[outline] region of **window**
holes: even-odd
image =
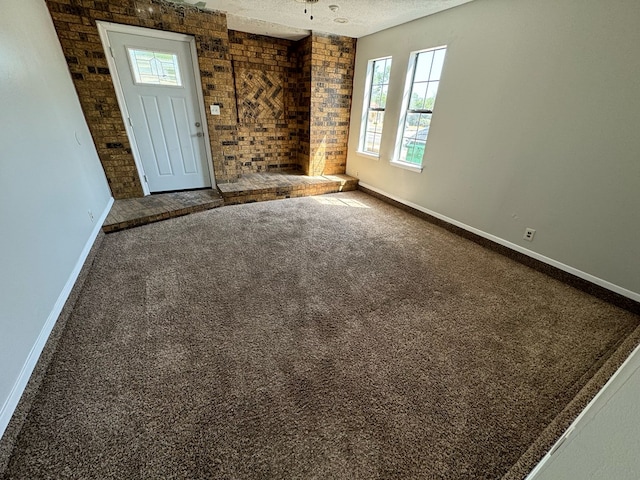
[[[365,153],[379,155],[380,144],[383,126],[384,115],[389,82],[389,77],[392,59],[389,57],[369,61],[367,72],[367,85],[365,91],[365,96],[360,144],[360,150]]]
[[[432,118],[433,111],[445,57],[446,47],[439,48],[412,53],[407,83],[408,96],[405,92],[406,103],[401,120],[401,129],[395,157],[397,162],[421,167]]]
[[[130,57],[130,61],[136,84],[166,85],[173,86],[182,86],[179,69],[177,54],[149,51],[131,48],[127,48]]]

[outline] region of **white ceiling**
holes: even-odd
[[[308,36],[311,31],[359,38],[391,27],[472,1],[473,0],[319,0],[314,4],[305,4],[303,0],[170,0],[179,3],[197,4],[203,8],[227,13],[227,20],[229,29],[295,40]],[[329,5],[338,5],[337,11],[330,10]],[[347,23],[337,23],[334,19],[346,19]],[[312,12],[313,20],[309,19]],[[304,13],[306,7],[308,14]]]

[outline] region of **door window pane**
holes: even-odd
[[[127,48],[129,55],[131,67],[133,72],[136,84],[164,85],[173,86],[182,86],[177,55],[172,53],[156,52],[131,48]]]

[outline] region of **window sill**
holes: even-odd
[[[417,173],[422,173],[424,167],[408,163],[397,161],[391,161],[390,164],[395,167],[401,168],[407,170]]]
[[[380,158],[378,154],[371,153],[359,150],[357,150],[357,153],[362,156],[372,159],[377,160]]]

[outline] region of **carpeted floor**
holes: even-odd
[[[508,472],[639,324],[639,317],[585,294],[359,192],[224,207],[106,236],[23,428],[3,479],[71,478],[360,479],[498,479]]]

